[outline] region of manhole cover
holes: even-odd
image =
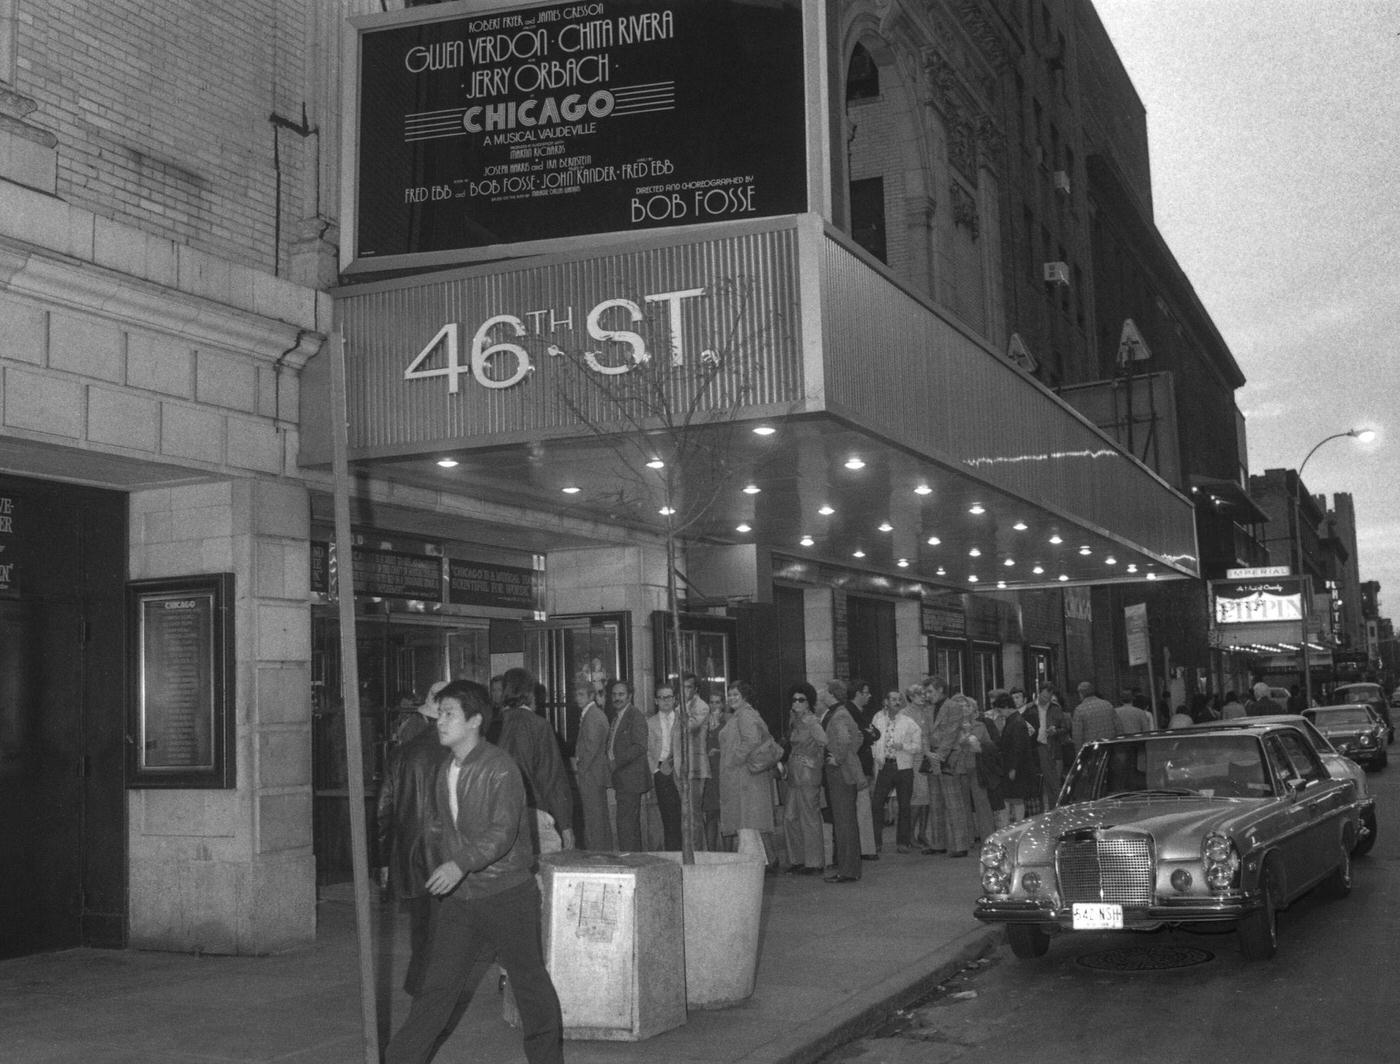
[[[1092,969],[1119,972],[1156,971],[1188,967],[1205,963],[1213,959],[1211,952],[1190,947],[1172,946],[1140,946],[1099,951],[1076,958],[1079,964]]]

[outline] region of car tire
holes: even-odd
[[[1006,928],[1007,940],[1014,955],[1020,959],[1027,960],[1042,957],[1049,951],[1050,935],[1040,926],[1032,924],[1008,924]]]
[[[1358,857],[1365,856],[1371,850],[1375,843],[1377,834],[1377,824],[1374,806],[1361,814],[1362,826],[1365,830],[1364,835],[1359,838],[1353,852],[1353,856]]]
[[[1334,898],[1345,898],[1351,893],[1353,883],[1352,860],[1352,849],[1344,839],[1341,848],[1341,861],[1333,872],[1324,882],[1327,896]]]
[[[1237,932],[1242,955],[1247,960],[1255,961],[1272,959],[1276,955],[1278,945],[1276,872],[1272,861],[1268,861],[1262,870],[1260,879],[1263,903],[1259,909],[1240,919]]]

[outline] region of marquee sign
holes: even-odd
[[[358,33],[346,172],[354,177],[351,271],[499,257],[503,245],[805,212],[807,208],[805,70],[802,5],[796,0],[597,0],[593,2],[502,8],[444,17],[426,9],[350,20]]]
[[[1224,625],[1266,622],[1288,622],[1295,628],[1303,619],[1303,591],[1301,579],[1296,577],[1239,581],[1213,581],[1211,585],[1214,604],[1214,620],[1217,625]]]

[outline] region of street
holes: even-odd
[[[1355,888],[1348,899],[1330,900],[1311,892],[1280,916],[1280,951],[1272,962],[1243,961],[1233,933],[1207,934],[1172,931],[1138,934],[1111,933],[1056,936],[1045,959],[1018,961],[1005,945],[942,986],[938,994],[891,1017],[880,1031],[832,1052],[823,1060],[851,1064],[994,1064],[1019,1059],[1044,1062],[1153,1061],[1157,1064],[1222,1060],[1238,1064],[1394,1061],[1394,945],[1400,941],[1400,908],[1394,889],[1400,861],[1400,772],[1368,773],[1368,783],[1378,799],[1379,840],[1369,855],[1355,862]]]

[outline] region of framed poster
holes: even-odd
[[[677,669],[671,637],[671,616],[665,611],[654,611],[652,618],[654,660],[658,663],[657,675],[675,684],[682,673],[693,673],[703,689],[724,688],[733,677],[737,623],[733,618],[702,614],[681,614],[680,622],[681,667]]]
[[[131,687],[128,699],[128,786],[133,788],[230,789],[236,785],[234,746],[234,676],[233,573],[130,582],[127,586],[129,676]]]

